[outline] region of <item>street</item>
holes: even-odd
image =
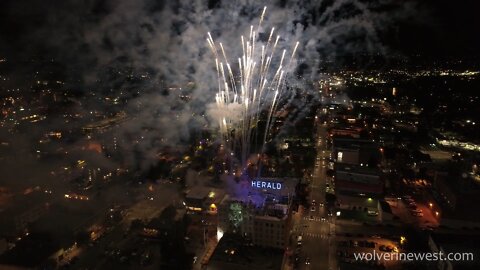
[[[336,269],[336,264],[335,221],[334,217],[328,215],[327,205],[325,201],[325,194],[327,186],[327,179],[326,174],[330,152],[327,148],[327,138],[328,134],[326,125],[318,124],[317,133],[317,156],[313,173],[310,185],[310,200],[312,203],[310,209],[299,208],[299,211],[294,219],[295,221],[293,231],[294,236],[302,235],[303,239],[299,256],[299,262],[296,269]],[[332,183],[328,183],[329,187],[333,187]]]

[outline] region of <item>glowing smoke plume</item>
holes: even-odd
[[[285,89],[284,85],[286,74],[291,68],[299,42],[295,43],[293,50],[287,56],[287,49],[277,53],[277,46],[281,36],[275,34],[274,27],[269,32],[268,39],[264,44],[258,39],[259,35],[262,30],[262,23],[266,10],[266,6],[262,13],[257,27],[250,26],[248,37],[242,35],[239,39],[243,54],[237,59],[236,70],[238,74],[234,74],[234,69],[230,63],[225,46],[221,42],[216,43],[209,32],[207,42],[215,58],[215,66],[217,74],[218,91],[215,96],[215,102],[216,106],[211,114],[218,123],[222,140],[229,149],[241,148],[241,159],[243,166],[250,152],[250,148],[253,135],[253,129],[257,127],[262,111],[267,110],[266,126],[263,141],[264,145],[271,124],[272,116],[277,108],[277,104]]]

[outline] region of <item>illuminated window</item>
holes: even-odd
[[[343,154],[343,152],[338,152],[337,159],[338,162],[342,162]]]

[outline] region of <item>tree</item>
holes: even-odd
[[[235,228],[238,228],[242,221],[243,221],[243,217],[242,206],[240,203],[233,203],[230,205],[229,218],[230,222],[232,223]]]

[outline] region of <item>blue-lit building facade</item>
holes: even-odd
[[[222,232],[235,232],[241,234],[253,244],[257,246],[279,248],[283,249],[287,243],[288,233],[290,231],[291,205],[298,179],[284,178],[255,178],[247,182],[239,183],[235,193],[227,195],[218,206],[218,230]]]

